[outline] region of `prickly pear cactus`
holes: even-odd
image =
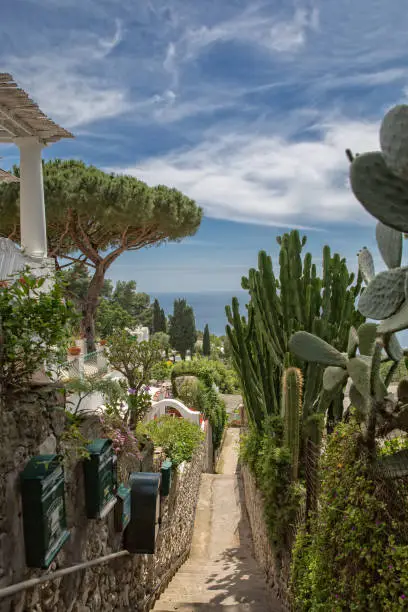
[[[375,270],[373,258],[371,252],[365,247],[362,248],[358,254],[358,264],[360,272],[364,280],[367,284],[373,280],[375,276]]]
[[[389,269],[401,267],[402,249],[403,240],[402,233],[379,222],[376,227],[376,239],[382,258]]]
[[[408,105],[402,104],[394,107],[384,116],[380,130],[380,144],[385,161],[388,167],[395,175],[408,180]]]
[[[359,300],[358,308],[363,315],[369,318],[377,320],[388,318],[396,312],[402,304],[405,298],[405,281],[407,274],[407,268],[397,268],[379,273],[369,284]]]
[[[334,366],[346,367],[348,358],[332,346],[320,338],[304,331],[299,331],[292,336],[289,343],[289,350],[306,362],[317,363]]]
[[[402,232],[408,232],[408,180],[404,180],[393,174],[387,166],[381,152],[368,152],[355,157],[350,167],[350,179],[351,187],[355,196],[369,213],[386,225]]]

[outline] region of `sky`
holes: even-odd
[[[204,208],[205,217],[197,234],[184,241],[121,256],[107,275],[116,280],[136,279],[140,290],[150,292],[237,291],[249,267],[255,266],[259,249],[277,255],[276,236],[296,226],[308,237],[308,248],[319,263],[324,243],[348,258],[350,268],[356,268],[356,252],[363,246],[370,246],[380,267],[374,237],[374,221],[358,203],[349,189],[346,147],[357,153],[378,149],[380,119],[393,104],[407,101],[408,87],[408,11],[403,0],[265,0],[3,0],[0,27],[0,72],[10,72],[50,117],[74,133],[74,141],[62,141],[44,150],[44,158],[76,158],[110,171],[131,174],[151,185],[164,184],[178,188]],[[18,149],[5,145],[0,147],[1,165],[6,169],[18,161]]]

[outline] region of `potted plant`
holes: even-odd
[[[75,345],[71,345],[73,346],[68,347],[68,351],[71,356],[79,356],[81,352],[81,347]]]

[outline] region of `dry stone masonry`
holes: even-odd
[[[18,399],[4,401],[0,408],[0,588],[58,569],[106,555],[122,549],[122,537],[115,529],[113,511],[101,520],[86,519],[83,468],[78,459],[65,466],[65,492],[68,528],[71,537],[46,571],[26,568],[20,488],[20,474],[30,457],[39,454],[61,452],[61,436],[65,428],[64,395],[55,388],[43,388],[31,392]],[[0,599],[0,612],[107,612],[142,609],[143,604],[148,611],[154,603],[154,593],[164,576],[168,579],[190,552],[195,512],[203,466],[207,460],[207,450],[205,442],[196,453],[191,463],[182,465],[173,477],[169,496],[161,499],[161,522],[155,555],[132,555],[63,577],[6,599]],[[136,457],[132,471],[151,471],[153,467],[153,450],[151,446],[142,463]],[[94,420],[88,423],[87,437],[99,437],[98,422]]]

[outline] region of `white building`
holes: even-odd
[[[149,341],[149,331],[148,327],[137,327],[133,329],[127,329],[126,331],[133,336],[137,338],[138,342],[147,341]]]

